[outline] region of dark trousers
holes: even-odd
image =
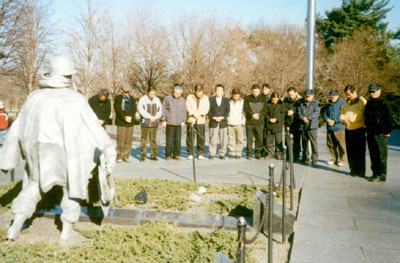
[[[151,153],[150,155],[152,158],[157,157],[158,151],[157,139],[156,141],[158,127],[141,127],[141,135],[140,152],[140,156],[141,158],[145,158],[147,154],[147,150],[146,146],[148,138],[150,138],[150,147]]]
[[[301,131],[300,131],[297,129],[291,129],[291,131],[290,131],[293,136],[293,142],[292,140],[293,146],[293,161],[298,163],[301,150]],[[287,149],[287,160],[289,160],[289,144],[290,134],[285,134],[285,142]]]
[[[253,141],[255,138],[255,157],[257,158],[261,157],[261,152],[263,148],[263,137],[264,125],[262,124],[258,125],[246,124],[247,147],[246,151],[247,157],[251,157],[253,153]]]
[[[167,125],[166,128],[166,146],[165,153],[166,157],[171,157],[175,158],[180,156],[181,140],[181,136],[182,126],[180,125]]]
[[[366,166],[365,162],[366,142],[365,128],[361,128],[353,130],[345,130],[346,148],[347,156],[350,169],[350,174],[360,176],[365,176],[365,172]]]
[[[282,133],[280,132],[274,132],[271,130],[266,130],[267,146],[267,155],[273,157],[275,152],[277,156],[280,156],[281,155],[283,150],[282,145]]]
[[[194,128],[194,138],[192,135],[192,125],[188,124],[187,126],[186,143],[188,155],[193,155],[194,157],[194,141],[196,138],[197,144],[197,156],[202,155],[204,155],[205,149],[205,124],[197,124],[193,125]]]
[[[327,148],[328,152],[331,156],[331,159],[335,161],[335,162],[339,162],[340,161],[345,162],[346,157],[346,153],[345,130],[327,130]]]
[[[129,127],[117,126],[117,159],[128,159],[130,155],[131,151],[132,143],[133,130],[133,126]]]
[[[266,127],[266,124],[264,124],[263,131],[263,141],[262,139],[263,146],[261,152],[261,157],[265,157],[265,156],[269,155],[268,152],[268,141],[267,137],[268,135],[268,131]]]
[[[312,162],[316,162],[318,159],[318,153],[317,134],[317,129],[308,129],[310,130],[306,130],[302,131],[301,136],[303,154],[302,155],[302,160],[306,162],[309,158],[308,153],[308,146],[310,141],[312,153]]]
[[[387,169],[387,138],[382,134],[367,133],[367,140],[371,163],[371,169],[373,173],[373,175],[385,180],[386,179]]]

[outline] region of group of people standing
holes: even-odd
[[[329,94],[330,100],[323,114],[324,119],[327,123],[327,147],[332,159],[327,162],[328,165],[336,164],[342,166],[346,160],[346,152],[350,170],[350,175],[365,178],[366,168],[366,163],[365,156],[367,143],[369,150],[373,175],[367,179],[374,182],[379,181],[385,181],[387,173],[387,138],[389,138],[392,126],[392,118],[390,105],[382,95],[381,87],[376,84],[371,84],[368,89],[370,96],[368,101],[359,95],[355,87],[351,85],[347,85],[344,90],[347,100],[340,99],[337,90],[331,90]]]
[[[150,140],[150,160],[157,160],[158,148],[156,135],[160,123],[166,132],[166,142],[165,155],[167,160],[180,160],[182,128],[186,127],[186,143],[189,160],[195,158],[194,141],[197,145],[197,157],[200,161],[205,157],[206,126],[207,120],[209,127],[209,149],[208,156],[211,160],[215,158],[225,159],[228,150],[231,159],[239,159],[242,154],[244,142],[244,128],[247,138],[246,156],[249,160],[254,157],[258,159],[282,158],[284,144],[288,145],[289,135],[293,134],[293,160],[296,162],[317,164],[318,157],[317,130],[320,126],[321,107],[312,90],[307,90],[303,99],[294,87],[287,88],[287,96],[283,100],[277,92],[272,92],[268,84],[254,84],[251,88],[251,93],[242,99],[240,89],[232,89],[230,100],[225,95],[225,87],[221,84],[215,85],[215,95],[210,98],[204,94],[204,87],[200,84],[195,85],[193,94],[188,95],[186,101],[182,96],[183,90],[181,84],[174,85],[172,93],[164,98],[163,104],[156,95],[156,90],[152,87],[138,102],[130,95],[131,86],[125,82],[121,86],[121,94],[116,97],[114,102],[117,130],[117,162],[129,162],[134,124],[141,124],[140,161],[145,161],[147,153],[146,143]],[[365,177],[365,152],[367,139],[371,157],[373,176],[372,181],[386,180],[387,137],[389,137],[391,126],[391,115],[389,105],[381,95],[381,87],[372,83],[369,89],[371,97],[368,102],[358,94],[354,86],[348,85],[344,91],[347,101],[340,98],[338,91],[334,89],[329,92],[329,101],[322,112],[323,118],[327,125],[327,146],[331,159],[327,161],[328,165],[344,166],[347,158],[350,168],[350,175]],[[104,96],[106,91],[102,90],[97,96],[93,96],[89,101],[100,120],[103,126],[110,115],[111,107]],[[90,102],[97,101],[99,105],[104,104],[104,110],[98,110],[103,106],[97,106]],[[105,114],[99,112],[104,111],[108,108]]]

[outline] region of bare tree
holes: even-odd
[[[11,64],[13,60],[12,54],[13,54],[16,48],[17,43],[21,33],[20,22],[21,2],[16,0],[2,0],[0,3],[0,72],[3,77],[9,73],[10,69],[9,64]]]
[[[127,29],[127,59],[125,63],[128,66],[126,70],[126,77],[133,85],[138,96],[145,93],[149,87],[155,87],[160,89],[161,93],[168,93],[167,88],[168,84],[166,81],[169,75],[169,55],[170,49],[167,31],[164,27],[157,24],[154,16],[149,9],[139,9],[138,11],[130,15],[129,24],[130,30]]]
[[[97,73],[99,77],[98,89],[102,88],[106,88],[110,90],[113,97],[115,96],[118,91],[118,86],[121,80],[125,78],[124,72],[126,67],[124,63],[124,55],[126,55],[126,50],[123,44],[123,40],[120,33],[116,28],[115,23],[108,15],[104,15],[101,28],[98,35],[99,45],[99,51],[100,67]]]
[[[260,82],[271,84],[273,90],[283,95],[288,86],[303,87],[305,82],[305,57],[306,53],[305,46],[305,37],[304,30],[295,26],[287,25],[281,25],[274,27],[258,26],[251,31],[249,39],[252,49],[254,68],[254,80]]]
[[[249,73],[249,69],[250,61],[248,55],[247,36],[244,30],[238,25],[232,22],[228,19],[224,21],[220,21],[213,17],[204,18],[194,15],[185,15],[175,24],[171,33],[173,40],[173,51],[174,79],[186,82],[191,87],[196,83],[203,83],[207,94],[212,95],[214,86],[218,83],[223,83],[229,87],[235,86],[240,87],[244,86],[246,81],[243,81]]]
[[[69,49],[78,71],[76,78],[78,86],[80,86],[83,92],[87,97],[91,95],[95,89],[98,60],[99,37],[98,34],[100,30],[102,15],[98,4],[99,3],[93,0],[86,0],[84,8],[80,8],[80,12],[78,16],[74,18],[73,26],[66,33],[68,37],[66,44],[67,48]]]
[[[364,96],[367,92],[367,88],[370,83],[385,83],[387,78],[385,72],[379,69],[375,59],[378,55],[379,51],[378,39],[371,38],[371,33],[369,29],[359,31],[354,34],[353,39],[345,39],[335,44],[333,55],[328,54],[326,50],[323,48],[318,56],[316,71],[317,83],[326,89],[335,88],[341,90],[348,84],[355,85]]]
[[[13,70],[14,82],[25,90],[26,94],[29,94],[37,86],[38,74],[43,65],[46,58],[50,50],[50,34],[49,25],[48,4],[38,0],[23,0],[22,3],[21,17],[19,22],[23,30],[23,35],[21,35],[17,42],[17,47],[15,51],[15,63]]]

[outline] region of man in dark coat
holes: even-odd
[[[371,167],[373,174],[368,180],[374,182],[385,181],[387,173],[387,140],[390,136],[392,121],[391,111],[390,106],[386,99],[381,94],[382,92],[380,87],[375,84],[371,84],[369,87],[370,98],[367,103],[365,109],[365,123],[367,134],[367,141],[370,155]]]
[[[314,90],[307,90],[305,94],[305,98],[300,102],[298,110],[298,116],[300,120],[299,128],[302,132],[301,138],[303,154],[302,155],[302,162],[307,163],[309,158],[308,157],[308,146],[309,142],[311,143],[312,155],[312,164],[315,165],[318,159],[317,130],[319,126],[319,120],[320,106],[318,101],[314,99]]]
[[[265,119],[266,125],[267,150],[267,156],[264,158],[269,159],[274,156],[274,147],[275,145],[276,158],[280,161],[282,158],[282,154],[283,150],[282,143],[282,132],[283,126],[286,110],[285,106],[283,105],[277,92],[272,92],[270,101],[266,105],[266,115]]]
[[[283,103],[287,111],[285,118],[285,128],[289,128],[289,132],[293,135],[293,161],[298,163],[301,149],[301,132],[299,129],[299,123],[300,121],[298,115],[298,109],[299,103],[302,99],[302,98],[294,87],[288,87],[287,92],[288,96],[284,99]],[[285,136],[285,141],[287,148],[289,144],[289,136]],[[289,160],[289,151],[287,157]]]
[[[99,119],[100,125],[104,127],[105,125],[109,123],[110,119],[111,109],[111,103],[109,99],[108,100],[109,93],[107,89],[102,89],[97,95],[93,96],[89,99],[89,104],[95,113],[98,119]]]
[[[221,84],[217,84],[215,90],[215,96],[210,98],[210,109],[208,115],[210,120],[209,125],[210,140],[209,151],[209,158],[213,159],[216,154],[217,148],[217,144],[218,138],[220,146],[218,155],[221,160],[225,159],[228,141],[228,135],[227,131],[228,124],[227,119],[229,115],[230,109],[229,99],[223,96],[224,95],[225,87]]]
[[[133,131],[134,121],[135,115],[137,110],[136,101],[134,97],[130,96],[131,87],[128,82],[122,82],[120,90],[121,90],[121,94],[115,97],[114,106],[115,111],[116,115],[115,123],[117,127],[117,162],[130,162],[129,158],[131,151]]]
[[[263,137],[264,123],[266,107],[265,98],[260,94],[261,92],[260,85],[255,83],[252,87],[252,94],[245,97],[244,104],[244,110],[246,118],[246,127],[247,147],[246,151],[248,160],[252,159],[253,151],[253,140],[255,140],[255,158],[260,160],[261,156],[261,151],[263,147]]]

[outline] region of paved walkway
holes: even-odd
[[[291,263],[381,263],[400,262],[400,130],[394,130],[389,141],[388,180],[384,183],[372,183],[360,178],[354,178],[347,176],[340,171],[307,168],[304,179],[298,216],[295,228],[294,243],[291,254]],[[367,156],[367,176],[371,175],[369,157]],[[323,151],[324,147],[319,147],[323,150],[320,157],[326,160],[327,154]]]

